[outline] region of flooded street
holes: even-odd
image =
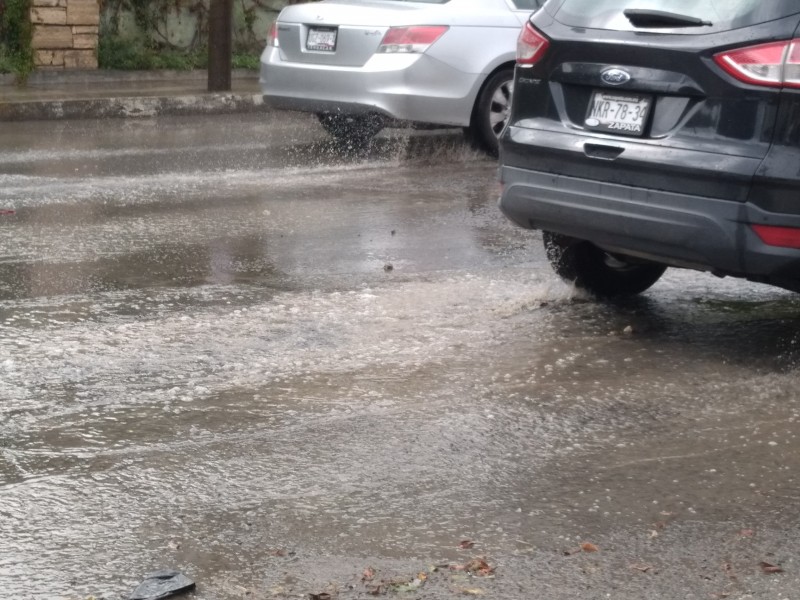
[[[496,163],[468,149],[456,134],[385,135],[363,156],[341,157],[317,124],[304,117],[271,114],[234,117],[2,124],[0,131],[0,599],[124,599],[149,571],[175,567],[196,581],[198,600],[333,597],[552,599],[800,598],[800,392],[800,296],[769,287],[674,269],[642,297],[621,304],[598,304],[576,293],[551,274],[538,234],[517,229],[498,213]],[[469,566],[480,556],[492,570]]]

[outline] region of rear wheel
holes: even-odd
[[[606,298],[635,295],[649,289],[665,272],[666,266],[657,263],[641,262],[631,258],[609,253],[589,242],[545,231],[543,235],[545,249],[548,259],[556,273],[566,281],[601,298]]]
[[[470,125],[466,132],[469,139],[475,146],[483,150],[492,156],[498,156],[498,139],[508,119],[511,103],[514,73],[513,68],[504,68],[493,74],[485,83],[476,101],[472,116]]]
[[[353,115],[348,115],[332,113],[319,113],[317,116],[322,126],[336,142],[342,144],[351,149],[356,149],[364,147],[369,144],[370,140],[384,128],[384,120],[378,115],[373,114]]]

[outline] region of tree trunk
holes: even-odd
[[[211,0],[209,12],[209,34],[208,91],[231,91],[232,54],[232,0]]]

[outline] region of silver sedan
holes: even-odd
[[[451,126],[464,127],[471,141],[491,154],[497,153],[497,138],[506,122],[512,89],[517,39],[522,25],[544,0],[436,0],[411,2],[400,0],[328,0],[284,7],[270,32],[266,48],[261,57],[261,86],[267,103],[276,108],[316,113],[329,134],[348,143],[364,143],[388,124]]]

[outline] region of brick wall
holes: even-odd
[[[41,69],[96,69],[98,65],[97,60],[97,49],[99,25],[99,0],[32,0],[31,21],[33,25],[33,45],[36,68]]]

